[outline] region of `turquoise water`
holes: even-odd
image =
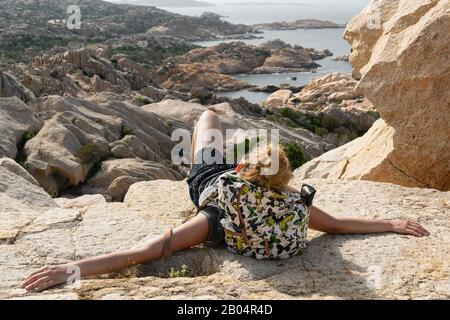
[[[336,61],[332,60],[337,56],[350,54],[350,47],[343,37],[344,29],[309,29],[307,30],[273,31],[269,30],[264,32],[263,39],[241,40],[246,43],[256,45],[269,40],[278,39],[293,45],[300,45],[304,47],[313,48],[322,50],[327,49],[334,53],[334,56],[316,62],[322,66],[315,73],[309,72],[293,73],[271,74],[264,75],[258,74],[253,75],[249,74],[237,75],[236,78],[258,86],[289,84],[293,86],[303,86],[313,79],[334,72],[340,72],[347,73],[351,72],[351,67],[349,63],[344,61]],[[265,100],[270,95],[266,93],[252,92],[245,90],[222,93],[219,95],[231,98],[245,97],[248,101],[255,103],[259,103]],[[206,47],[216,45],[222,41],[209,41],[207,42],[197,42],[196,44]],[[296,81],[290,79],[293,77],[297,77]]]

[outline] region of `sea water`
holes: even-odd
[[[350,54],[350,45],[343,39],[344,29],[301,29],[297,30],[265,30],[263,34],[258,35],[263,39],[236,40],[229,41],[243,41],[249,44],[258,45],[269,40],[279,39],[287,43],[320,50],[328,49],[333,53],[334,57],[329,57],[315,62],[322,66],[314,72],[270,74],[260,74],[252,75],[248,74],[236,75],[235,78],[259,86],[288,84],[299,87],[304,85],[313,79],[330,73],[337,72],[348,73],[352,71],[349,63],[345,61],[335,61],[335,57]],[[368,4],[370,0],[361,0],[357,5],[349,6],[338,3],[325,5],[317,4],[312,0],[308,3],[286,4],[230,4],[222,3],[213,7],[203,7],[163,8],[163,9],[185,15],[198,16],[207,11],[219,14],[226,20],[233,23],[252,24],[286,21],[294,21],[300,19],[316,19],[332,21],[336,23],[345,24]],[[259,103],[268,98],[268,93],[252,92],[245,90],[221,93],[220,95],[235,98],[243,97],[254,103]],[[210,41],[206,42],[198,42],[195,44],[206,47],[215,45],[223,41]]]
[[[335,55],[315,62],[322,66],[314,73],[311,71],[307,72],[268,74],[245,74],[234,76],[236,79],[243,80],[249,83],[260,86],[288,84],[294,86],[303,86],[313,79],[330,73],[337,72],[347,73],[351,72],[351,67],[349,63],[345,61],[334,61],[335,57],[349,54],[351,49],[349,44],[343,38],[344,29],[303,29],[299,30],[277,31],[268,30],[260,35],[264,39],[238,40],[250,44],[257,45],[269,40],[279,39],[287,43],[294,45],[300,45],[306,48],[314,48],[320,50],[328,49]],[[249,101],[255,103],[263,102],[270,94],[259,92],[253,92],[246,90],[241,90],[221,93],[220,95],[232,98],[236,98],[243,97]],[[206,47],[216,45],[222,41],[210,41],[208,42],[197,42],[196,44]],[[296,78],[296,80],[291,79]]]

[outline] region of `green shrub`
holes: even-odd
[[[122,134],[122,138],[129,135],[135,135],[135,132],[131,129],[127,127],[122,127],[121,134]]]
[[[320,136],[322,137],[328,134],[329,133],[328,130],[324,129],[326,128],[320,127],[316,127],[315,130],[315,134]]]
[[[75,156],[81,160],[81,163],[86,165],[93,164],[93,165],[97,164],[101,161],[103,153],[102,150],[101,146],[95,143],[91,143],[81,147],[75,154]]]
[[[174,74],[171,78],[171,80],[176,82],[181,81],[185,80],[184,79],[184,75],[180,73],[176,73],[178,74]]]
[[[150,99],[142,96],[140,96],[135,98],[135,103],[140,106],[147,105],[147,104],[151,104],[153,102]]]
[[[25,132],[22,138],[22,141],[24,145],[27,141],[28,141],[35,137],[34,133],[29,131]]]
[[[280,109],[280,115],[283,117],[288,118],[295,121],[297,119],[301,117],[301,113],[293,109],[288,107],[285,107]]]
[[[257,48],[256,51],[256,55],[267,57],[270,57],[271,55],[271,53],[267,50],[261,48]]]
[[[303,151],[301,147],[294,143],[290,143],[285,145],[284,146],[284,150],[289,160],[292,171],[293,170],[297,169],[305,163],[306,163],[306,158]]]
[[[331,132],[337,128],[344,125],[343,124],[343,123],[335,118],[332,117],[328,115],[324,114],[321,122],[322,126]]]
[[[25,164],[27,160],[27,157],[23,151],[24,150],[19,150],[15,158],[15,161],[20,165],[25,168]]]
[[[180,270],[176,270],[173,268],[171,268],[171,270],[169,273],[169,278],[176,278],[187,277],[192,276],[192,272],[186,265],[182,265]]]
[[[352,132],[347,133],[347,138],[351,141],[356,139],[360,137],[356,132],[350,131]]]
[[[313,132],[315,131],[315,128],[320,127],[322,127],[322,124],[320,119],[315,115],[310,113],[306,113],[305,115],[307,119],[308,124],[307,125],[307,129]]]

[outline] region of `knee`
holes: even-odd
[[[209,121],[213,120],[217,120],[219,119],[218,114],[211,110],[207,110],[203,112],[200,118],[201,119],[208,119]]]

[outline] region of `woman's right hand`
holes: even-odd
[[[423,226],[416,222],[407,220],[391,220],[392,228],[392,232],[400,234],[411,235],[417,237],[429,236],[430,232],[423,227]]]
[[[48,266],[40,269],[36,271],[31,274],[21,283],[20,287],[25,289],[28,291],[35,291],[39,292],[64,283],[67,283],[68,279],[71,274],[68,273],[68,266],[64,265],[58,266]]]

